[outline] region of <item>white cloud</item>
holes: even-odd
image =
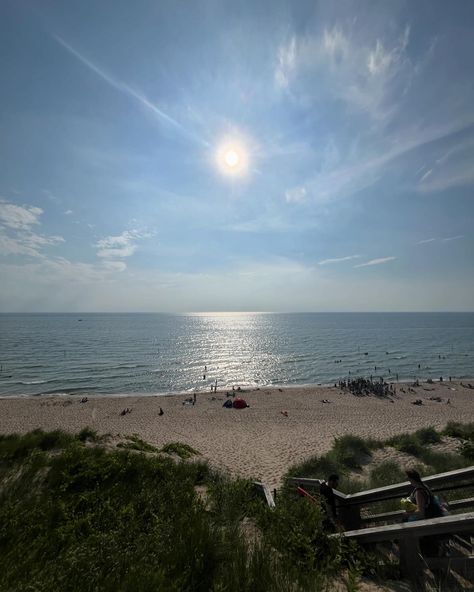
[[[55,246],[65,241],[63,237],[55,235],[46,235],[33,232],[32,227],[40,224],[40,217],[44,211],[40,208],[26,205],[20,206],[4,201],[0,201],[0,254],[3,256],[20,255],[38,258],[43,257],[42,250],[44,247]]]
[[[430,243],[436,241],[436,239],[434,238],[428,238],[430,239],[425,239],[421,240],[416,243],[417,245]]]
[[[442,239],[443,242],[447,242],[456,240],[460,240],[460,239],[464,238],[464,235],[458,235],[454,236],[445,238]]]
[[[331,258],[323,260],[319,262],[318,261],[318,265],[325,265],[335,263],[352,260],[355,259],[360,258],[360,255],[349,255],[351,256],[347,256],[338,258]]]
[[[43,211],[41,208],[34,206],[19,206],[2,200],[0,203],[0,221],[3,225],[13,229],[22,229],[26,230],[31,228],[31,226],[39,224],[39,218]]]
[[[455,137],[456,144],[452,146],[440,156],[435,162],[430,170],[421,177],[418,186],[419,191],[426,193],[444,190],[456,186],[467,185],[474,182],[474,169],[472,165],[474,154],[474,137],[470,136],[460,141]]]
[[[300,186],[287,190],[285,193],[285,198],[288,203],[304,203],[307,199],[307,191],[304,186]]]
[[[73,214],[73,210],[69,209],[64,212],[65,215],[69,215]]]
[[[130,271],[124,270],[120,277],[116,271],[106,269],[102,264],[73,263],[64,259],[53,260],[38,260],[25,266],[0,264],[0,277],[5,278],[0,293],[0,311],[111,311],[147,311],[168,312],[233,310],[316,311],[384,311],[471,310],[474,290],[474,278],[465,275],[456,282],[457,289],[443,277],[431,278],[424,275],[412,278],[400,290],[400,278],[387,278],[380,274],[358,274],[354,277],[326,278],[318,266],[308,267],[291,260],[249,261],[231,261],[225,269],[211,270],[204,273],[168,273],[153,269]]]
[[[372,75],[383,74],[390,66],[392,61],[392,57],[391,53],[385,51],[381,42],[378,38],[376,44],[375,50],[369,53],[367,64],[369,71]]]
[[[400,97],[408,86],[414,74],[415,68],[408,58],[406,51],[411,28],[407,27],[398,35],[374,40],[370,31],[363,31],[361,27],[344,29],[337,25],[331,28],[327,27],[315,34],[308,34],[297,37],[293,36],[278,48],[275,70],[275,79],[278,86],[285,90],[289,90],[298,102],[305,97],[311,102],[323,98],[343,100],[354,108],[365,112],[378,121],[387,120],[398,110]]]
[[[421,176],[420,183],[427,179],[433,172],[433,169],[429,169],[422,177]]]
[[[161,121],[171,126],[177,130],[183,135],[197,142],[206,147],[209,147],[208,142],[199,137],[181,124],[175,119],[154,104],[146,97],[136,90],[125,83],[116,79],[111,76],[85,57],[78,51],[59,36],[53,35],[54,39],[65,49],[85,66],[116,90],[128,96],[151,113]]]
[[[103,262],[103,264],[104,268],[113,271],[124,272],[127,267],[127,266],[124,262],[120,261],[111,261],[107,260]]]
[[[287,45],[283,45],[278,49],[277,64],[275,71],[275,80],[280,87],[286,88],[289,84],[289,79],[295,67],[296,55],[296,38],[292,37]]]
[[[392,261],[396,259],[396,257],[392,256],[388,257],[380,258],[373,259],[365,263],[360,264],[353,266],[356,268],[378,265],[383,264],[387,262]]]
[[[145,232],[141,232],[137,230],[127,230],[119,235],[111,235],[99,240],[96,244],[98,257],[105,260],[104,264],[109,270],[122,271],[126,268],[126,264],[122,261],[116,261],[124,258],[131,257],[136,251],[138,247],[136,242],[142,239],[149,238],[152,234]]]

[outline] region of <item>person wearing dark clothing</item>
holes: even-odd
[[[337,514],[336,499],[333,489],[337,487],[339,482],[339,475],[333,474],[328,477],[327,481],[321,483],[319,490],[324,502],[323,507],[326,513],[326,518],[324,522],[325,527],[329,530],[335,531],[336,529]]]
[[[416,470],[410,469],[405,471],[409,481],[413,488],[409,497],[410,501],[415,504],[417,509],[409,515],[408,521],[419,520],[442,517],[443,511],[434,495],[428,487],[422,482],[420,474]],[[442,543],[444,539],[441,537],[432,536],[430,537],[424,537],[420,539],[420,549],[423,555],[431,557],[435,557],[439,554]]]

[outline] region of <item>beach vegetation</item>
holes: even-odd
[[[422,452],[422,445],[416,436],[417,435],[413,434],[403,433],[386,440],[386,444],[392,447],[401,452],[417,457],[419,457]]]
[[[342,539],[331,538],[325,528],[325,512],[316,500],[298,496],[295,486],[289,485],[278,493],[276,509],[271,510],[264,504],[249,480],[230,477],[209,467],[192,448],[176,442],[159,449],[132,434],[125,442],[133,446],[106,449],[98,435],[88,428],[77,435],[37,430],[23,435],[0,436],[0,589],[22,592],[59,590],[67,592],[105,591],[236,592],[294,592],[332,590],[336,580],[350,590],[357,589],[359,577],[380,575],[376,557]],[[406,480],[403,469],[391,459],[371,467],[372,441],[353,436],[337,438],[329,453],[314,457],[290,470],[288,476],[325,478],[333,472],[341,475],[340,489],[346,493]],[[472,458],[472,440],[462,439],[467,454],[444,454],[424,443],[420,469],[423,474],[436,472],[433,467],[451,469]],[[431,433],[417,438],[438,439]]]
[[[374,488],[383,487],[391,483],[402,482],[406,480],[406,476],[403,470],[396,461],[388,460],[379,464],[370,470],[369,479],[369,488]]]
[[[471,439],[460,444],[459,451],[462,456],[470,462],[474,461],[474,439]]]
[[[106,450],[100,443],[95,446],[85,445],[95,435],[85,432],[80,436],[36,432],[20,436],[0,437],[0,456],[10,462],[2,476],[0,494],[0,589],[22,592],[60,590],[65,592],[106,591],[144,591],[288,592],[331,590],[331,582],[343,570],[352,586],[361,567],[367,564],[364,554],[354,546],[329,537],[322,527],[323,516],[319,504],[289,496],[272,511],[258,498],[250,480],[232,478],[210,469],[203,461],[177,460],[162,454],[138,454],[136,449],[118,448]],[[204,499],[197,491],[205,489]]]
[[[438,432],[436,430],[432,425],[428,427],[419,429],[413,434],[422,445],[436,444],[442,441],[442,435]]]
[[[89,427],[85,427],[78,433],[77,437],[79,441],[84,442],[98,442],[102,441],[106,439],[106,437],[98,435],[97,431]]]
[[[187,459],[200,454],[199,452],[189,445],[187,444],[177,442],[169,443],[162,447],[161,452],[168,454],[172,454],[176,455],[182,459]]]
[[[342,465],[345,469],[360,469],[365,462],[371,457],[371,447],[369,442],[360,437],[351,435],[346,435],[335,438],[332,449],[330,454],[338,465]]]
[[[463,424],[459,422],[449,421],[446,426],[442,433],[443,435],[448,436],[455,438],[469,440],[474,440],[474,422]]]
[[[116,447],[129,450],[133,450],[142,452],[157,453],[161,451],[158,448],[154,446],[140,438],[137,434],[134,434],[129,436],[125,436],[125,441],[119,442]]]

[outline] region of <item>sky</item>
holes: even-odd
[[[210,0],[80,0],[4,0],[0,7],[0,312],[354,311],[474,311],[474,3],[469,0],[368,1]]]

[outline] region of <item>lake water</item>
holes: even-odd
[[[73,393],[84,394],[149,394],[206,390],[217,380],[218,387],[278,385],[329,384],[349,376],[370,376],[404,380],[445,377],[470,378],[474,376],[474,313],[304,313],[300,314],[246,313],[191,313],[178,314],[0,314],[0,396]]]

